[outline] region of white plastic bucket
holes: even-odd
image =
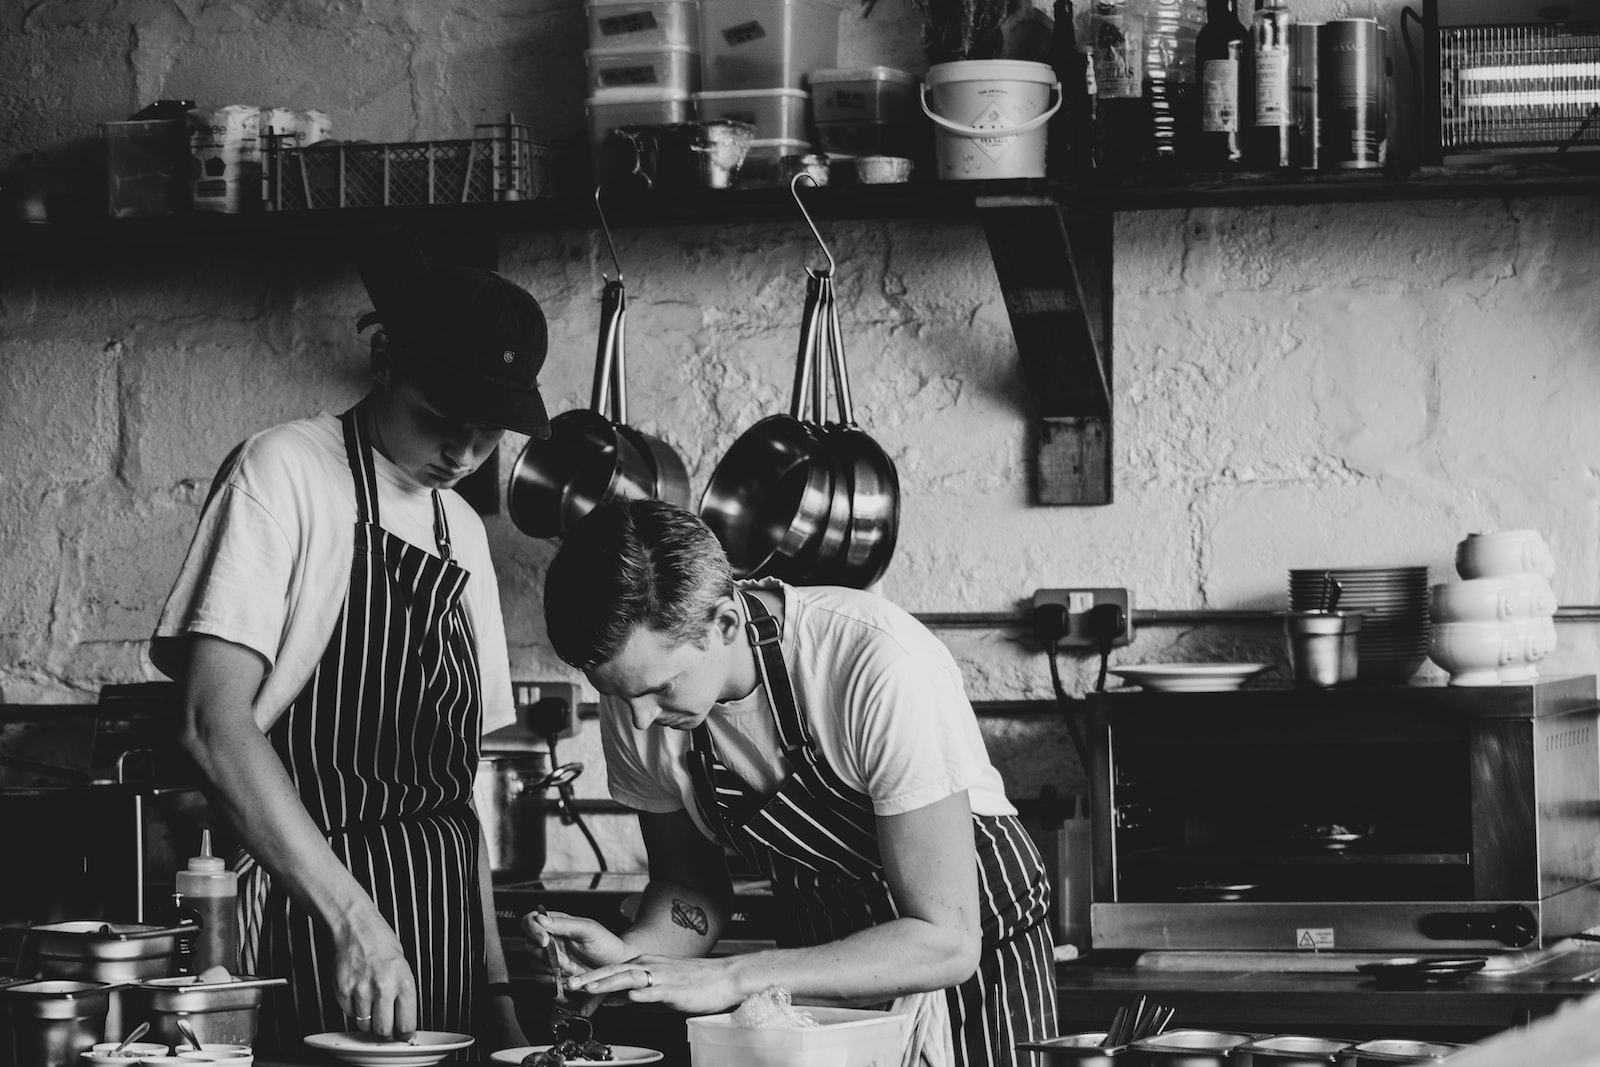
[[[934,65],[928,70],[921,88],[922,108],[935,125],[937,176],[942,179],[983,179],[1041,177],[1045,176],[1046,123],[1061,105],[1061,88],[1050,65],[1020,60],[966,60]]]

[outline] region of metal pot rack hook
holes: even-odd
[[[616,271],[616,282],[621,283],[623,279],[623,275],[606,218],[600,203],[601,186],[597,184],[594,194],[594,200],[601,227]],[[602,276],[608,283],[611,279],[605,277],[602,271]]]
[[[835,262],[830,250],[800,198],[798,191],[798,185],[803,180],[814,187],[818,184],[811,175],[803,172],[795,175],[790,183],[791,193],[800,211],[818,244],[827,259],[828,265],[827,274],[831,275],[835,267]]]

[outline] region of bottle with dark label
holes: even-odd
[[[1097,0],[1090,27],[1096,89],[1096,119],[1101,167],[1120,175],[1140,170],[1149,160],[1153,144],[1149,106],[1144,94],[1145,24],[1142,8],[1129,0]]]
[[[1252,29],[1254,98],[1253,118],[1247,148],[1247,165],[1254,170],[1276,170],[1290,168],[1294,120],[1291,86],[1291,17],[1285,0],[1258,0]]]
[[[1207,19],[1196,37],[1196,58],[1200,103],[1193,162],[1190,169],[1205,171],[1239,170],[1244,166],[1242,106],[1247,98],[1248,83],[1246,79],[1250,36],[1238,17],[1237,0],[1207,0]]]

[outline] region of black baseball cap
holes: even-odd
[[[392,346],[408,361],[408,370],[433,401],[453,417],[500,427],[543,439],[550,435],[548,414],[537,386],[537,376],[545,361],[548,345],[547,323],[538,301],[526,290],[494,271],[457,266],[421,267],[398,279],[390,269],[363,267],[361,274],[376,309],[360,317],[357,330],[381,323]]]

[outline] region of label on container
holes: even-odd
[[[658,84],[656,68],[653,64],[643,64],[636,66],[606,68],[597,72],[597,85],[602,88],[638,86],[652,86]]]
[[[1204,62],[1201,89],[1201,129],[1205,132],[1237,132],[1239,128],[1239,62],[1234,59],[1215,59]]]
[[[728,27],[722,30],[722,37],[728,46],[735,47],[763,39],[767,36],[765,29],[759,20],[754,20]]]
[[[1100,98],[1138,98],[1142,95],[1143,77],[1143,18],[1118,15],[1097,16],[1094,28],[1093,53],[1096,82]]]
[[[646,10],[637,12],[600,17],[597,21],[597,26],[601,35],[606,37],[626,35],[656,30],[659,25],[652,11]]]
[[[1259,127],[1281,127],[1293,124],[1290,104],[1289,51],[1287,47],[1270,45],[1258,48],[1256,52],[1256,112],[1255,125]]]

